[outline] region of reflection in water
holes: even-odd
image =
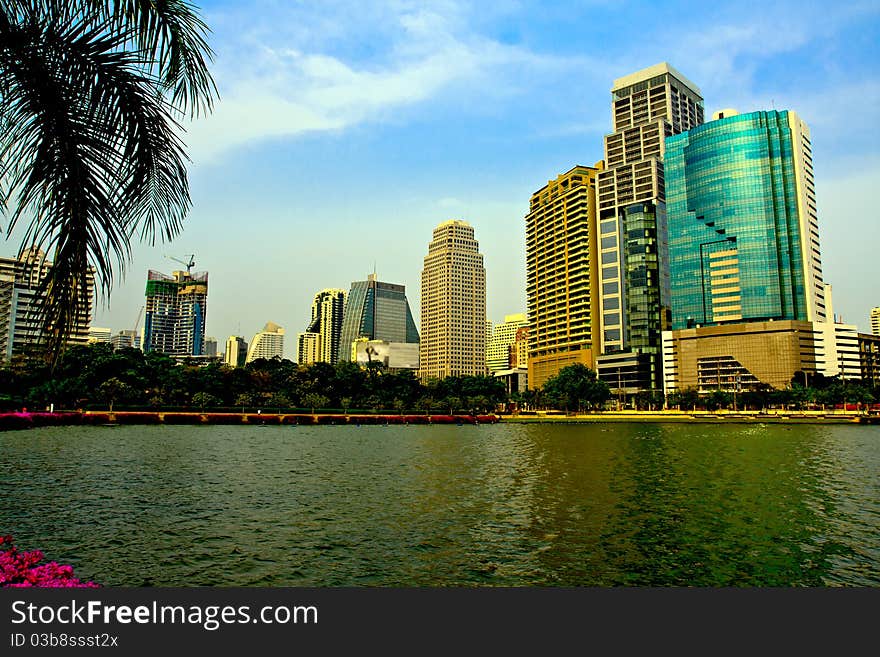
[[[874,427],[845,426],[626,424],[559,425],[299,427],[59,427],[0,434],[0,533],[12,533],[21,547],[43,549],[49,558],[73,564],[79,576],[112,585],[353,586],[619,586],[781,586],[880,585],[880,432]]]

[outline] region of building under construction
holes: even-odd
[[[206,305],[208,285],[208,273],[202,272],[192,274],[188,271],[174,271],[171,276],[150,269],[146,289],[145,319],[143,337],[144,352],[156,351],[172,356],[204,356]]]

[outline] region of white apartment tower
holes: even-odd
[[[283,358],[284,338],[284,329],[278,325],[272,322],[268,322],[264,327],[262,331],[256,334],[250,345],[247,356],[246,361],[248,363],[260,358],[264,359]]]
[[[0,359],[9,360],[15,354],[23,352],[30,346],[39,344],[44,336],[39,310],[42,299],[39,290],[40,283],[53,265],[39,249],[28,249],[18,258],[0,258]],[[87,297],[81,304],[77,311],[76,323],[68,339],[68,344],[87,344],[90,336],[90,323],[94,294],[94,284],[93,271],[89,271]]]
[[[461,220],[448,220],[435,227],[424,263],[421,279],[421,318],[420,375],[422,379],[486,374],[486,307],[485,274],[482,255],[471,224]]]

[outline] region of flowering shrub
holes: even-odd
[[[43,553],[38,550],[27,552],[21,552],[13,545],[11,536],[0,536],[0,587],[13,587],[22,588],[29,587],[52,588],[100,588],[95,582],[84,582],[74,577],[73,570],[70,565],[61,565],[54,561],[40,564],[44,557]]]

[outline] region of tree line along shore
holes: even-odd
[[[163,354],[127,348],[114,349],[106,342],[68,347],[53,368],[40,358],[18,355],[0,368],[0,412],[75,411],[91,416],[101,413],[140,413],[145,422],[179,418],[216,416],[218,423],[223,418],[270,414],[288,418],[287,422],[313,423],[313,417],[472,417],[502,414],[506,420],[535,421],[574,416],[616,418],[618,412],[629,412],[619,417],[647,419],[660,412],[659,418],[691,417],[708,420],[713,413],[722,419],[762,417],[768,419],[793,416],[834,419],[838,409],[867,414],[876,412],[880,390],[867,384],[797,374],[789,388],[732,392],[717,390],[702,395],[691,389],[666,396],[654,390],[623,397],[614,394],[595,372],[580,364],[566,367],[539,388],[509,394],[501,380],[490,376],[456,376],[422,383],[412,371],[385,371],[376,364],[365,368],[353,362],[297,364],[285,359],[259,359],[237,369],[220,364],[181,364]]]

